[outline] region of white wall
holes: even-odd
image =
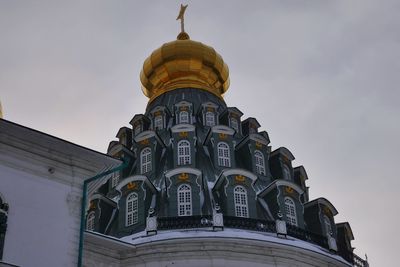
[[[56,267],[76,266],[78,247],[80,219],[79,214],[80,207],[78,201],[71,201],[75,206],[69,206],[67,202],[67,198],[71,200],[71,196],[79,197],[80,193],[71,186],[54,181],[8,167],[4,166],[0,164],[0,191],[5,200],[9,205],[8,226],[5,238],[5,246],[3,256],[3,261],[21,266],[28,267],[49,266]]]

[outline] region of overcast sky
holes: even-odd
[[[397,266],[400,212],[398,194],[400,187],[398,171],[400,144],[400,89],[400,1],[345,0],[341,1],[300,0],[254,1],[203,1],[184,2],[190,4],[185,15],[186,29],[192,39],[213,46],[222,56],[230,69],[231,86],[225,97],[227,104],[239,108],[244,114],[243,118],[255,117],[270,135],[272,150],[284,145],[296,156],[295,165],[304,165],[309,177],[310,199],[324,196],[333,203],[339,212],[335,222],[350,221],[355,237],[355,252],[362,257],[367,252],[371,266]],[[179,32],[179,22],[175,21],[179,8],[180,1],[111,1],[107,0],[65,1],[22,1],[0,0],[0,97],[6,119],[103,152],[120,127],[129,125],[130,120],[135,114],[144,112],[147,102],[140,89],[139,73],[145,58],[163,43],[174,40]]]

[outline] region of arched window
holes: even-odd
[[[324,215],[324,222],[326,233],[329,236],[331,236],[332,232],[333,233],[330,219],[329,218],[327,215]]]
[[[239,127],[238,120],[235,118],[230,118],[230,124],[231,128],[232,128],[237,132],[239,132]]]
[[[190,185],[186,184],[183,184],[178,187],[177,192],[178,202],[177,200],[178,206],[178,216],[191,216],[192,214],[192,204],[191,193],[191,189]]]
[[[291,180],[291,176],[289,168],[287,165],[283,165],[283,178],[286,180]]]
[[[179,141],[177,146],[178,156],[178,165],[182,165],[191,164],[190,145],[189,141],[185,140],[180,140],[182,141]]]
[[[141,131],[141,125],[139,124],[135,126],[134,133],[135,136],[139,134]]]
[[[86,229],[92,231],[94,231],[95,227],[95,212],[93,211],[89,213],[87,217]]]
[[[296,209],[294,201],[290,198],[289,197],[285,197],[284,202],[285,206],[286,220],[287,223],[294,226],[297,226],[297,222]]]
[[[235,212],[235,216],[238,217],[243,217],[247,218],[248,217],[248,213],[247,194],[247,190],[242,186],[236,186],[234,189],[234,196]]]
[[[230,167],[231,165],[230,152],[228,144],[223,142],[219,142],[217,146],[218,154],[218,165],[221,166]]]
[[[137,193],[132,193],[127,197],[126,202],[126,226],[130,226],[135,224],[138,223],[138,197]]]
[[[266,174],[265,167],[265,163],[264,156],[262,152],[258,150],[257,149],[254,153],[255,163],[256,168],[256,172],[261,175],[265,175]]]
[[[190,123],[189,120],[189,113],[186,111],[180,111],[179,116],[179,122],[182,123]]]
[[[207,111],[205,115],[205,124],[206,126],[210,126],[211,127],[215,125],[215,116],[213,112]]]
[[[162,115],[157,115],[156,117],[155,115],[154,122],[154,127],[156,130],[161,129],[163,129],[163,119]]]
[[[147,173],[148,172],[152,170],[151,154],[151,150],[148,146],[141,151],[140,159],[141,161],[141,174]]]

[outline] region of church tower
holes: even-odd
[[[285,147],[271,148],[268,132],[260,130],[261,126],[255,118],[245,118],[239,108],[227,105],[223,97],[229,87],[229,70],[221,55],[211,47],[191,39],[184,29],[184,13],[187,6],[182,6],[178,17],[181,21],[181,30],[176,40],[164,44],[153,52],[145,61],[140,76],[143,93],[150,99],[144,114],[136,114],[130,122],[131,127],[121,127],[117,134],[118,141],[111,141],[107,153],[128,163],[126,168],[109,176],[107,182],[100,186],[94,194],[90,195],[90,203],[86,215],[86,226],[84,260],[85,266],[95,266],[105,262],[121,266],[170,266],[246,266],[368,266],[367,262],[354,255],[351,242],[354,238],[348,222],[338,223],[334,219],[338,212],[332,203],[324,198],[309,200],[309,189],[306,184],[308,177],[304,166],[294,166],[295,156]]]

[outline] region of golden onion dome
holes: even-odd
[[[178,36],[177,40],[164,44],[153,52],[145,61],[140,76],[143,93],[150,98],[150,102],[158,96],[162,94],[176,89],[187,88],[193,88],[205,90],[212,93],[221,98],[228,88],[230,83],[228,66],[224,62],[221,56],[211,47],[195,41],[190,40],[187,33],[181,32]]]

